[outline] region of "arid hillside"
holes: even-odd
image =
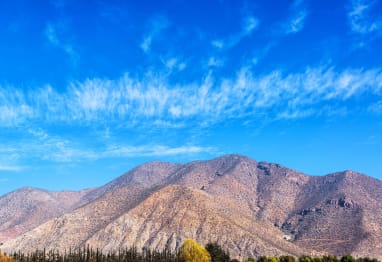
[[[57,217],[86,203],[92,199],[87,196],[92,190],[90,189],[77,192],[71,191],[52,192],[50,191],[29,187],[25,187],[0,197],[0,242],[2,242],[24,233],[45,222],[52,218]]]
[[[382,258],[382,182],[352,171],[346,171],[318,177],[309,176],[276,164],[255,161],[246,157],[237,155],[229,155],[211,160],[179,164],[152,162],[140,166],[121,176],[102,187],[82,192],[72,192],[68,199],[58,197],[63,204],[50,200],[43,194],[52,195],[48,192],[34,197],[26,195],[31,204],[18,211],[14,218],[10,212],[6,220],[1,217],[2,221],[13,221],[3,228],[23,228],[12,235],[7,233],[8,240],[0,248],[6,251],[44,249],[67,249],[89,245],[106,251],[134,245],[140,248],[178,248],[186,238],[192,238],[203,244],[215,240],[237,257],[290,254],[294,255],[331,253],[337,255],[351,253],[357,256],[368,256]],[[17,191],[2,197],[1,208],[12,205],[13,198],[6,197],[19,192]],[[45,201],[43,210],[34,208],[36,201]],[[31,217],[36,217],[30,224],[25,222]]]

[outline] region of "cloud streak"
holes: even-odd
[[[16,172],[23,170],[23,167],[16,166],[4,165],[0,164],[0,171]],[[4,180],[0,179],[0,182],[4,182],[8,180]]]
[[[254,16],[248,16],[244,18],[242,22],[242,26],[240,31],[227,37],[223,39],[219,39],[211,41],[211,45],[218,49],[229,49],[235,46],[240,43],[243,39],[251,35],[258,27],[260,23],[259,19]]]
[[[66,137],[56,136],[52,136],[40,128],[35,129],[29,128],[27,132],[30,136],[16,145],[11,145],[3,144],[2,146],[7,149],[2,149],[0,153],[10,153],[17,154],[19,159],[29,158],[30,159],[59,163],[76,163],[89,160],[94,161],[102,159],[119,158],[144,157],[157,157],[187,155],[216,152],[212,147],[202,147],[194,145],[170,146],[156,143],[144,145],[128,145],[121,142],[117,144],[106,141],[94,144],[83,141],[78,142]],[[22,170],[26,168],[15,165],[4,165],[0,163],[0,171],[9,171],[14,172]]]
[[[307,18],[308,12],[304,5],[304,1],[302,0],[295,0],[292,5],[291,7],[290,16],[287,21],[283,24],[283,28],[284,32],[286,35],[290,34],[294,34],[299,32],[304,28],[305,22]]]
[[[335,102],[346,107],[346,100],[364,95],[382,96],[382,69],[349,69],[338,71],[331,67],[308,68],[304,71],[297,73],[287,73],[277,70],[261,75],[257,75],[247,68],[243,67],[233,77],[220,79],[209,73],[198,81],[183,84],[171,83],[167,75],[146,75],[141,78],[135,78],[127,74],[116,80],[98,79],[89,79],[82,82],[72,82],[64,93],[60,93],[50,86],[35,89],[23,90],[12,87],[4,88],[0,87],[0,100],[1,108],[0,125],[9,127],[36,120],[42,121],[46,123],[63,122],[79,125],[86,125],[90,122],[97,124],[125,123],[132,126],[137,124],[141,125],[162,122],[176,124],[198,122],[210,123],[251,116],[255,121],[261,114],[271,118],[278,118],[282,112],[289,112],[293,115],[303,117],[304,115],[294,113],[309,108],[310,114],[319,114],[321,106]]]
[[[144,53],[148,53],[150,52],[153,39],[158,36],[161,32],[170,26],[170,24],[166,17],[160,16],[152,20],[150,24],[150,29],[148,33],[144,36],[140,46]]]
[[[52,23],[47,23],[45,27],[44,34],[49,43],[65,52],[70,58],[71,62],[75,65],[77,64],[79,57],[79,56],[75,50],[74,51],[73,45],[67,42],[64,42],[58,37],[57,26]]]
[[[210,153],[214,151],[214,149],[210,147],[188,146],[170,147],[162,145],[150,145],[136,146],[132,146],[110,145],[103,153],[103,157],[133,157],[140,156],[138,157],[147,156],[154,156],[156,157],[181,155],[190,154],[206,153]]]
[[[362,0],[352,0],[350,9],[348,13],[348,19],[350,27],[353,32],[361,35],[365,35],[382,31],[382,16],[376,17],[371,14],[372,9],[376,5],[377,1],[373,0],[372,1]]]
[[[382,100],[381,100],[379,101],[378,101],[372,104],[368,107],[368,111],[373,113],[380,114],[382,115]]]

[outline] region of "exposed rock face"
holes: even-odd
[[[161,249],[165,247],[174,249],[180,246],[185,238],[192,238],[203,244],[214,240],[230,250],[231,255],[237,256],[321,254],[328,253],[339,255],[350,253],[361,256],[382,257],[382,182],[378,180],[350,171],[341,172],[321,177],[312,177],[276,164],[255,161],[245,157],[236,155],[229,155],[208,161],[198,161],[185,164],[174,164],[158,162],[152,162],[138,167],[102,187],[93,190],[82,195],[82,205],[71,204],[60,216],[50,220],[28,232],[6,242],[1,248],[6,251],[17,250],[29,251],[37,248],[58,249],[66,249],[90,245],[106,251],[134,245],[140,248],[146,247]]]

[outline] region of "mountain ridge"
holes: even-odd
[[[322,254],[329,253],[339,255],[351,253],[357,256],[367,256],[382,257],[382,218],[382,181],[348,170],[329,174],[325,176],[311,176],[277,164],[262,161],[258,162],[245,156],[237,155],[227,155],[215,159],[178,164],[154,161],[141,165],[118,177],[105,185],[91,190],[84,194],[85,200],[79,205],[43,222],[18,236],[13,235],[2,245],[2,250],[45,248],[65,249],[89,245],[105,250],[127,246],[155,248],[177,248],[184,239],[190,237],[204,244],[209,241],[218,241],[235,256],[251,256],[283,254],[299,255],[304,254]]]

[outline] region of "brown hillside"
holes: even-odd
[[[92,190],[84,190],[79,192],[67,191],[55,192],[27,187],[12,192],[0,197],[0,242],[3,242],[16,236],[22,234],[47,221],[53,218],[61,215],[87,202],[86,195]]]
[[[4,243],[2,250],[15,250],[20,249],[27,251],[37,248],[60,249],[90,245],[108,250],[135,245],[139,248],[177,248],[185,238],[192,238],[204,244],[210,241],[217,241],[236,256],[242,255],[247,256],[290,254],[294,255],[330,253],[340,255],[351,253],[357,256],[369,256],[382,258],[382,182],[378,180],[353,172],[349,171],[318,177],[309,176],[276,164],[255,161],[243,156],[230,155],[208,161],[198,161],[185,164],[174,164],[159,162],[152,162],[138,167],[107,184],[87,194],[88,203],[45,223],[22,235]]]

